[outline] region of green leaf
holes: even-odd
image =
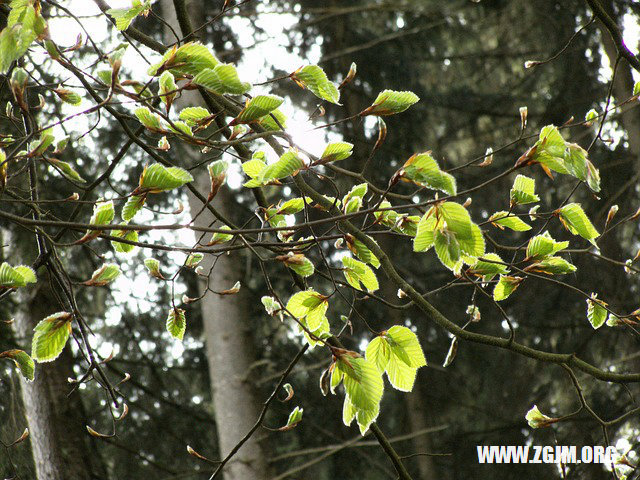
[[[14,61],[20,58],[27,50],[34,40],[47,36],[47,24],[39,13],[41,9],[36,10],[32,2],[17,0],[13,0],[10,5],[11,9],[7,18],[7,25],[0,33],[0,73],[6,73],[9,69]]]
[[[494,301],[501,301],[509,297],[517,288],[523,280],[521,277],[514,277],[505,275],[501,275],[499,281],[494,288],[493,295]]]
[[[436,161],[429,152],[419,154],[415,154],[403,165],[401,177],[409,180],[418,185],[445,192],[449,195],[455,195],[457,191],[455,178],[451,175],[441,170]]]
[[[185,310],[177,308],[172,308],[169,313],[167,318],[166,325],[167,330],[173,337],[182,341],[186,330],[186,321]]]
[[[286,431],[291,429],[301,422],[303,415],[303,408],[296,406],[294,410],[290,414],[288,418],[287,424],[285,426],[278,429],[280,431]]]
[[[189,42],[178,48],[174,46],[166,51],[161,61],[151,66],[148,71],[149,75],[155,76],[161,71],[169,69],[176,73],[182,73],[192,75],[196,75],[206,68],[214,69],[220,63],[207,47],[198,42]]]
[[[359,115],[362,116],[370,115],[383,116],[395,114],[405,111],[411,106],[419,101],[419,97],[412,92],[408,91],[401,91],[383,90],[377,97],[371,106],[361,112]]]
[[[510,191],[510,199],[512,206],[517,204],[521,205],[538,202],[540,200],[539,196],[535,194],[535,179],[522,175],[518,175],[515,179],[512,187]]]
[[[217,232],[212,235],[211,239],[207,245],[209,246],[224,243],[231,240],[233,238],[233,234],[229,234]],[[228,226],[225,225],[220,227],[221,230],[230,230],[232,229]]]
[[[193,178],[189,172],[179,167],[166,167],[159,163],[154,163],[144,169],[140,179],[140,189],[153,193],[171,190],[182,186],[187,183],[192,182]]]
[[[598,112],[594,109],[590,109],[585,115],[585,122],[590,123],[591,123],[596,120],[598,116]]]
[[[633,96],[640,95],[640,81],[639,81],[635,83],[633,89]]]
[[[127,30],[131,23],[137,16],[142,15],[146,16],[151,7],[150,6],[150,0],[145,1],[144,3],[138,0],[133,0],[132,7],[128,9],[110,9],[105,12],[113,18],[115,19],[117,30],[123,31]]]
[[[297,198],[294,198],[287,201],[278,205],[277,210],[277,214],[282,215],[290,215],[298,213],[304,209],[305,204],[305,199],[301,197]],[[306,199],[306,203],[309,205],[312,201],[308,196]]]
[[[256,121],[273,111],[283,103],[284,99],[281,97],[274,95],[258,95],[247,101],[247,102],[244,108],[230,124],[231,125],[251,123]]]
[[[316,292],[312,288],[295,294],[288,301],[286,308],[288,314],[292,315],[300,320],[305,318],[307,327],[313,332],[321,326],[326,312],[328,308],[328,302],[326,297]]]
[[[282,155],[278,161],[268,166],[262,170],[259,176],[259,180],[264,184],[268,183],[269,181],[281,179],[291,175],[294,175],[305,166],[304,162],[295,150],[289,150]]]
[[[112,232],[112,236],[122,238],[129,241],[136,242],[138,241],[138,232],[134,230],[117,230]],[[114,241],[111,241],[111,244],[115,251],[119,253],[129,253],[135,250],[137,246],[132,244]]]
[[[494,253],[486,254],[469,268],[469,273],[476,275],[485,277],[486,282],[495,275],[498,274],[504,275],[508,273],[508,268],[504,263],[500,256]],[[500,263],[493,263],[498,262]]]
[[[595,239],[599,237],[599,234],[579,204],[575,203],[571,203],[558,210],[560,220],[563,224],[572,234],[582,236],[596,247]]]
[[[381,374],[375,364],[363,358],[356,358],[343,356],[338,359],[337,365],[340,370],[344,372],[344,384],[346,392],[355,408],[361,410],[374,410],[380,402],[383,392],[383,383]]]
[[[127,201],[123,207],[121,214],[121,218],[126,222],[128,222],[133,219],[138,212],[142,209],[146,201],[146,196],[142,195],[133,195],[127,199]]]
[[[12,360],[23,376],[27,381],[33,381],[34,377],[35,365],[33,359],[25,352],[23,350],[13,349],[0,353],[0,358],[7,358]]]
[[[548,257],[525,268],[525,271],[531,271],[544,273],[550,275],[565,274],[575,272],[576,268],[574,265],[560,257],[554,257]]]
[[[267,131],[280,131],[281,127],[286,129],[287,125],[286,122],[287,118],[285,114],[280,111],[279,109],[275,109],[268,114],[258,119],[257,124],[262,128]]]
[[[378,268],[380,265],[380,261],[370,249],[363,243],[360,240],[353,238],[353,240],[347,242],[347,246],[352,253],[360,260],[371,265],[375,268]],[[377,242],[367,235],[369,239],[377,245]]]
[[[366,349],[366,359],[373,363],[377,367],[380,372],[384,372],[386,370],[391,354],[390,346],[384,336],[378,336],[371,340]]]
[[[518,217],[514,216],[506,211],[500,211],[493,214],[489,219],[492,224],[502,229],[505,227],[510,229],[514,231],[529,231],[532,227]]]
[[[556,242],[551,236],[547,230],[543,234],[535,236],[529,240],[526,253],[527,257],[525,260],[539,260],[552,255],[568,247],[569,243],[568,241],[560,242]]]
[[[363,286],[369,293],[375,292],[379,288],[379,284],[376,275],[370,267],[364,263],[350,257],[344,256],[342,260],[344,267],[343,272],[348,283],[353,287],[359,290],[363,290]]]
[[[86,183],[86,180],[82,178],[74,168],[68,163],[57,159],[51,158],[46,158],[47,162],[53,166],[65,177],[70,180],[82,183]]]
[[[528,423],[531,428],[543,428],[557,422],[557,419],[549,417],[541,413],[537,406],[535,404],[527,413],[525,417]]]
[[[164,122],[160,116],[152,112],[146,107],[138,107],[134,112],[135,116],[137,117],[141,124],[145,126],[148,129],[153,132],[162,133],[166,132],[166,128]]]
[[[93,214],[90,219],[89,223],[93,225],[106,225],[110,224],[114,217],[115,213],[113,201],[109,201],[105,202],[99,202],[94,205]]]
[[[33,149],[30,155],[34,156],[41,155],[45,152],[50,145],[55,141],[55,137],[52,132],[52,128],[44,130],[40,135],[38,142]]]
[[[160,75],[159,80],[159,95],[161,99],[165,104],[170,105],[177,93],[178,87],[175,81],[174,75],[169,71],[165,71]]]
[[[443,232],[436,232],[434,242],[435,250],[438,258],[444,266],[451,270],[456,270],[459,265],[459,261],[462,253],[461,250],[460,245],[455,235],[445,231]]]
[[[444,220],[446,229],[460,239],[469,239],[473,236],[472,227],[473,223],[468,212],[464,206],[454,202],[445,202],[438,207],[438,211]]]
[[[387,376],[391,384],[395,389],[405,392],[409,392],[413,390],[413,388],[417,374],[417,369],[408,365],[399,357],[395,355],[391,355],[386,371],[387,372]]]
[[[71,332],[71,325],[72,315],[67,312],[59,312],[45,318],[38,323],[34,329],[34,334],[32,342],[32,358],[39,363],[49,362],[55,360],[61,353],[68,339]]]
[[[198,252],[194,253],[189,254],[189,255],[185,261],[185,266],[188,268],[193,268],[195,267],[203,260],[204,256],[202,253],[196,253]]]
[[[403,326],[396,325],[387,330],[385,335],[391,347],[391,354],[399,358],[410,367],[417,368],[428,365],[416,334],[408,328]]]
[[[194,126],[211,117],[211,113],[206,109],[202,107],[188,107],[181,110],[179,114],[179,119],[185,122],[190,126]]]
[[[80,105],[82,102],[82,97],[77,93],[72,90],[64,88],[57,88],[52,91],[64,102],[76,106]]]
[[[284,262],[286,266],[304,278],[311,276],[315,271],[313,263],[307,258],[302,254],[298,254],[287,255]]]
[[[109,263],[105,263],[99,268],[94,271],[90,280],[83,282],[84,285],[91,286],[103,286],[108,284],[117,278],[121,273],[119,266],[115,264]]]
[[[323,164],[331,162],[340,161],[345,159],[351,156],[353,152],[353,144],[346,142],[335,142],[328,144],[324,151],[320,157],[314,164]]]
[[[319,98],[335,104],[339,105],[340,93],[336,85],[328,79],[323,69],[316,65],[307,65],[297,70],[291,74],[291,78],[302,88],[306,88]]]
[[[535,151],[533,157],[533,161],[537,161],[550,170],[554,170],[562,174],[569,174],[564,161],[564,156],[566,143],[559,131],[554,125],[549,125],[544,127],[541,131],[538,142],[534,145]]]
[[[599,172],[591,162],[587,158],[588,152],[577,144],[569,143],[565,151],[564,156],[565,165],[570,174],[582,181],[586,182],[590,189],[595,192],[600,192],[600,177]]]
[[[592,293],[591,298],[587,299],[587,317],[590,323],[594,329],[598,329],[604,324],[607,319],[608,312],[604,306],[606,303],[601,300],[597,300],[597,295],[593,294]]]
[[[12,268],[8,263],[4,262],[0,266],[0,289],[5,288],[17,288],[24,287],[30,283],[37,283],[36,275],[34,270],[27,266],[21,265]]]
[[[413,250],[417,252],[423,252],[429,250],[434,245],[436,232],[442,225],[441,217],[436,219],[435,210],[432,209],[425,213],[418,224],[416,234],[413,243]]]
[[[147,269],[151,275],[159,279],[164,279],[164,277],[160,271],[160,267],[159,262],[157,259],[151,258],[147,258],[144,260],[144,264]]]
[[[241,95],[249,91],[252,85],[250,83],[240,81],[235,65],[221,63],[212,69],[208,68],[201,71],[193,78],[192,83],[202,86],[209,90],[219,94],[228,94]]]

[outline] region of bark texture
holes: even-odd
[[[72,369],[72,358],[67,347],[58,359],[52,363],[36,364],[35,380],[31,382],[21,381],[21,394],[30,434],[29,438],[32,448],[32,453],[38,480],[83,480],[95,478],[105,478],[99,459],[89,451],[90,438],[84,428],[84,411],[77,391],[69,395],[71,388],[66,378],[74,376]],[[21,295],[22,307],[15,318],[15,325],[20,343],[27,347],[32,336],[32,330],[39,321],[47,316],[60,310],[52,296],[48,286],[42,279],[35,288]]]

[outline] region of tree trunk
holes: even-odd
[[[220,454],[223,458],[236,446],[257,420],[261,409],[251,383],[250,369],[255,359],[251,330],[251,321],[247,307],[249,299],[245,289],[241,289],[239,294],[222,296],[209,292],[201,301],[205,341]],[[243,446],[224,469],[224,479],[229,480],[260,480],[269,478],[266,460],[260,444],[253,435]],[[208,254],[201,264],[205,272],[209,272],[215,261],[215,265],[209,276],[209,286],[212,290],[219,291],[231,288],[242,276],[242,257],[238,254],[220,256],[217,260]],[[213,206],[227,218],[233,217],[234,205],[237,205],[232,192],[224,186],[212,202]],[[196,92],[185,92],[174,103],[174,108],[179,109],[189,106],[202,105],[202,100]],[[162,0],[164,18],[176,31],[180,31],[172,0]],[[195,186],[206,196],[210,189],[210,182],[206,168],[201,168],[195,173]],[[194,2],[187,7],[193,19],[198,19],[198,26],[202,21],[203,4]],[[195,225],[210,226],[216,218],[206,210],[198,216]],[[193,163],[202,161],[201,154],[193,148],[184,148],[181,153]],[[189,206],[193,216],[202,209],[202,204],[194,195],[189,195]],[[175,39],[170,32],[166,32],[168,44]],[[202,239],[202,244],[207,245],[208,236]]]
[[[84,427],[84,411],[78,391],[69,396],[71,388],[66,379],[74,376],[72,368],[73,359],[67,346],[58,359],[51,363],[37,364],[34,382],[21,381],[21,394],[30,434],[32,453],[38,480],[81,480],[106,477],[100,459],[89,452],[89,437]],[[33,329],[40,320],[59,310],[47,284],[43,279],[36,286],[21,294],[22,307],[15,317],[15,325],[19,342],[25,348],[32,336]]]

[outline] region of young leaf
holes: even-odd
[[[136,242],[138,241],[138,232],[134,230],[117,230],[112,232],[112,236],[122,238],[129,241]],[[115,251],[119,253],[129,253],[133,251],[137,248],[136,245],[120,242],[115,241],[111,241],[111,244]]]
[[[286,431],[290,430],[296,426],[302,421],[303,413],[303,408],[296,406],[294,410],[290,414],[286,425],[278,429],[280,431]]]
[[[524,279],[520,277],[514,277],[505,275],[501,275],[499,281],[494,288],[493,297],[495,301],[501,301],[509,297],[517,288]]]
[[[428,211],[430,212],[425,213],[418,223],[417,229],[413,243],[413,250],[417,252],[423,252],[429,250],[434,245],[436,232],[442,225],[441,217],[437,218],[433,210]]]
[[[27,266],[21,265],[12,268],[8,263],[4,262],[0,266],[0,289],[5,288],[17,288],[24,287],[30,283],[36,283],[37,279],[34,270]]]
[[[275,180],[281,179],[291,175],[295,175],[301,169],[305,166],[304,162],[300,157],[296,151],[291,149],[283,154],[278,161],[268,166],[260,172],[259,179],[263,184]]]
[[[166,325],[167,330],[173,337],[178,339],[182,341],[184,334],[186,330],[186,321],[185,310],[177,308],[172,308],[169,313],[167,318]]]
[[[36,361],[41,363],[53,361],[60,355],[68,339],[71,332],[71,325],[72,315],[67,312],[59,312],[45,318],[38,323],[34,329],[34,334],[32,342],[32,358]]]
[[[409,180],[418,185],[445,192],[449,195],[455,195],[457,190],[455,177],[441,170],[436,161],[429,152],[419,154],[415,154],[406,161],[401,170],[401,178]]]
[[[163,71],[169,69],[176,73],[182,73],[192,75],[196,75],[203,70],[207,68],[214,68],[220,63],[207,47],[198,42],[189,42],[179,47],[174,47],[167,50],[160,62],[151,66],[148,71],[148,74],[154,76]]]
[[[283,103],[284,99],[281,97],[274,95],[258,95],[247,101],[247,102],[244,108],[230,124],[232,126],[238,124],[245,124],[254,122],[273,111]]]
[[[114,280],[119,276],[121,272],[119,266],[111,263],[106,263],[93,272],[91,279],[83,282],[84,285],[91,286],[102,286],[106,285]]]
[[[485,255],[469,268],[469,273],[475,275],[484,277],[484,280],[487,281],[497,274],[504,275],[508,273],[508,268],[504,263],[500,256],[494,253],[489,253]]]
[[[595,239],[599,237],[599,234],[579,204],[575,203],[571,203],[558,210],[560,220],[563,224],[572,234],[582,236],[596,247]]]
[[[241,95],[247,92],[251,89],[251,84],[247,82],[242,82],[239,78],[237,71],[233,64],[217,64],[213,69],[207,68],[202,70],[193,78],[192,82],[218,94],[228,94]]]
[[[327,145],[327,146],[321,156],[314,164],[319,165],[331,162],[343,160],[351,156],[353,152],[353,144],[346,142],[335,142]]]
[[[525,260],[539,260],[552,255],[570,246],[568,241],[560,242],[556,242],[546,230],[543,234],[535,236],[529,240],[526,253],[527,257]]]
[[[146,258],[144,261],[144,265],[148,270],[151,275],[161,280],[165,280],[165,278],[160,271],[159,260],[152,258]]]
[[[133,219],[138,212],[142,209],[146,201],[146,195],[134,195],[129,197],[126,202],[122,209],[121,216],[122,220],[128,222]]]
[[[374,410],[377,405],[379,405],[383,392],[383,383],[381,374],[373,363],[364,358],[342,357],[337,362],[338,368],[344,372],[344,384],[346,392],[355,408],[361,410]]]
[[[291,74],[291,78],[302,88],[307,88],[316,96],[321,99],[339,105],[340,93],[336,84],[328,80],[327,76],[323,70],[318,65],[308,65],[297,70]]]
[[[298,253],[299,254],[294,254],[284,255],[276,257],[277,259],[282,261],[289,268],[295,272],[299,275],[304,278],[313,275],[315,270],[312,262],[302,254]]]
[[[190,126],[194,126],[201,123],[202,121],[211,117],[211,113],[206,109],[202,107],[186,107],[180,111],[179,115],[179,119],[185,122]]]
[[[141,124],[151,131],[158,133],[162,133],[166,132],[166,127],[162,118],[158,115],[152,112],[146,107],[138,107],[134,112],[135,116],[137,117]]]
[[[587,299],[587,317],[593,328],[596,329],[600,328],[605,322],[607,319],[608,311],[603,306],[607,304],[601,300],[597,300],[597,295],[593,294],[591,298]]]
[[[72,181],[82,183],[86,183],[86,180],[82,178],[74,168],[68,163],[57,159],[51,158],[47,158],[46,161],[57,169],[63,176]]]
[[[362,111],[359,115],[362,116],[372,115],[381,116],[396,114],[405,111],[411,106],[419,101],[419,97],[412,92],[406,91],[399,91],[385,90],[379,94],[371,106]]]
[[[535,194],[535,179],[522,175],[518,175],[515,179],[512,187],[510,191],[510,200],[512,205],[521,205],[538,202],[540,200],[539,196]]]
[[[380,372],[385,372],[391,355],[391,350],[389,344],[384,336],[377,336],[372,340],[370,341],[366,349],[365,358],[374,364],[375,364]]]
[[[407,327],[396,325],[387,330],[385,336],[388,340],[391,347],[391,352],[409,366],[415,368],[417,368],[428,365],[416,334]]]
[[[193,268],[197,266],[202,260],[205,256],[201,253],[196,253],[198,252],[194,253],[189,254],[189,255],[185,261],[185,266],[188,268]]]
[[[344,256],[342,260],[344,267],[343,272],[348,283],[353,287],[359,290],[363,290],[362,286],[370,293],[374,292],[379,289],[379,284],[376,275],[370,267],[364,263],[350,257]]]
[[[560,257],[554,257],[548,257],[525,268],[525,271],[531,271],[543,273],[550,275],[554,275],[571,273],[576,271],[576,267],[574,265]]]
[[[180,187],[189,182],[193,181],[193,178],[189,172],[179,167],[166,167],[160,163],[155,163],[145,168],[140,178],[139,187],[140,190],[151,193],[158,193]]]
[[[64,102],[76,106],[80,105],[82,101],[82,97],[79,94],[72,90],[64,88],[57,88],[52,91]]]
[[[233,238],[233,234],[228,234],[217,232],[213,234],[211,239],[207,245],[209,246],[227,242]],[[230,230],[232,229],[228,226],[225,225],[220,227],[221,230]]]
[[[543,428],[549,426],[554,423],[558,422],[558,419],[549,417],[541,413],[537,406],[535,404],[527,413],[525,417],[528,423],[531,428]]]
[[[275,109],[268,114],[264,116],[259,118],[256,123],[262,128],[267,131],[279,131],[288,126],[286,122],[287,118],[285,114],[280,111],[279,109]]]
[[[139,0],[133,0],[131,9],[110,9],[105,12],[113,18],[115,19],[117,30],[123,31],[127,30],[131,23],[137,16],[142,15],[146,16],[151,8],[150,6],[151,0],[146,0],[144,3]]]
[[[33,359],[25,352],[22,350],[14,349],[0,353],[0,358],[7,358],[12,360],[23,376],[27,381],[33,381],[34,377],[35,365]]]
[[[514,231],[529,231],[532,227],[518,217],[510,215],[510,213],[506,211],[500,211],[493,214],[489,219],[491,223],[501,229],[508,228]]]

